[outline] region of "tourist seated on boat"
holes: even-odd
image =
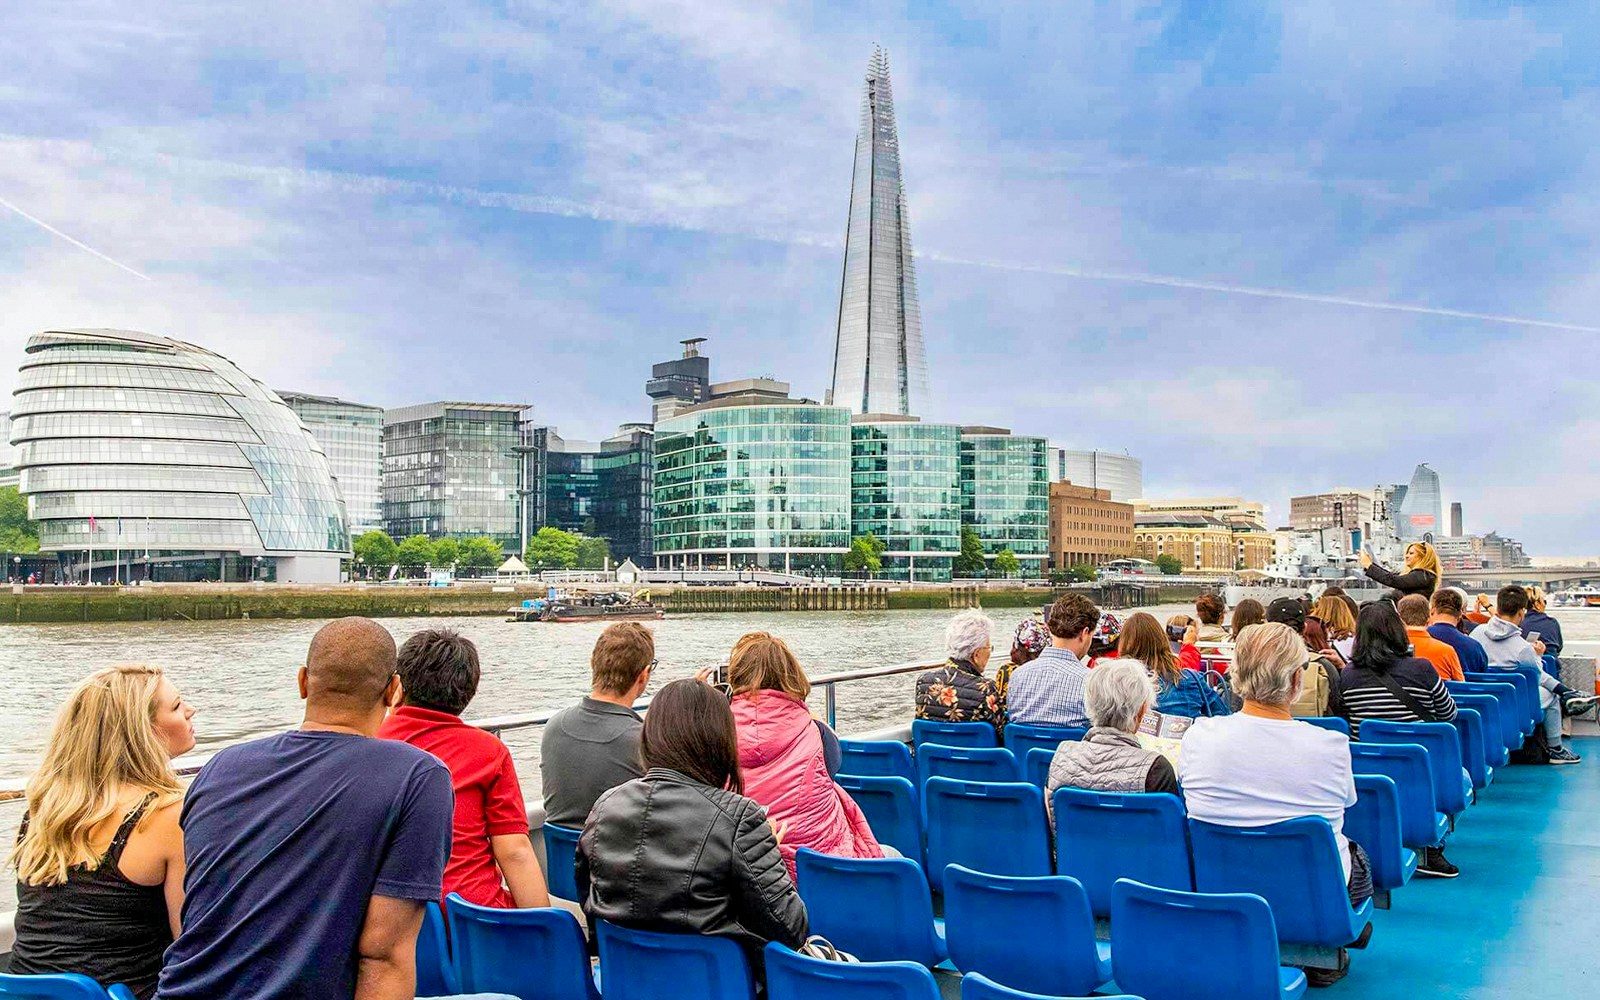
[[[1182,643],[1175,654],[1167,632],[1151,614],[1137,611],[1127,619],[1121,636],[1119,659],[1130,657],[1147,666],[1153,675],[1156,693],[1153,707],[1164,715],[1195,717],[1230,714],[1231,708],[1220,694],[1207,682],[1204,672],[1200,669],[1201,657],[1195,646]],[[1105,667],[1098,667],[1091,674],[1091,679]],[[1091,705],[1089,713],[1092,722],[1094,714]]]
[[[1352,602],[1344,594],[1330,595],[1325,592],[1312,607],[1309,615],[1319,620],[1331,645],[1345,663],[1351,662],[1354,652],[1356,627],[1358,610],[1352,608]]]
[[[1368,719],[1410,722],[1452,722],[1457,708],[1432,662],[1413,653],[1412,638],[1392,603],[1376,600],[1361,610],[1353,659],[1341,674],[1341,695],[1344,705],[1344,716],[1350,721],[1353,736],[1359,739],[1361,722]]]
[[[1406,546],[1404,553],[1404,572],[1396,573],[1376,563],[1364,548],[1358,557],[1365,574],[1375,582],[1393,589],[1400,596],[1418,594],[1426,598],[1431,596],[1438,586],[1441,578],[1441,568],[1436,549],[1428,542],[1412,542]]]
[[[1119,654],[1119,646],[1123,623],[1120,617],[1109,611],[1102,611],[1092,634],[1087,656],[1087,665],[1091,670],[1100,662],[1117,658]]]
[[[157,995],[162,1000],[395,999],[411,995],[415,980],[415,943],[427,902],[439,900],[451,844],[453,796],[450,772],[436,757],[403,742],[375,738],[389,707],[400,702],[394,638],[377,622],[355,617],[333,621],[317,631],[297,680],[306,711],[300,729],[225,748],[204,767],[187,793],[182,820],[187,861],[182,929],[167,953]]]
[[[1230,636],[1223,624],[1226,608],[1223,598],[1216,593],[1208,592],[1200,595],[1195,602],[1196,614],[1200,622],[1197,639],[1201,643],[1224,643],[1230,641]]]
[[[1544,712],[1543,732],[1546,745],[1545,756],[1551,764],[1576,764],[1582,759],[1563,744],[1562,717],[1592,710],[1600,699],[1592,695],[1581,695],[1544,671],[1542,662],[1543,644],[1538,641],[1531,643],[1522,636],[1521,628],[1528,606],[1527,592],[1520,586],[1508,585],[1497,592],[1495,616],[1488,622],[1475,628],[1471,637],[1484,647],[1491,668],[1510,669],[1520,666],[1530,666],[1539,671],[1541,690],[1541,706]]]
[[[1266,609],[1260,602],[1250,598],[1245,598],[1236,605],[1230,618],[1228,629],[1230,637],[1237,638],[1248,626],[1266,621]]]
[[[783,827],[774,828],[761,805],[745,795],[734,716],[726,697],[712,686],[691,678],[666,684],[653,700],[640,737],[645,774],[601,795],[586,823],[577,848],[576,878],[583,909],[591,921],[603,919],[622,926],[662,932],[725,936],[741,944],[756,969],[761,969],[761,950],[770,940],[798,949],[809,934],[806,910],[779,850]]]
[[[1425,630],[1431,637],[1450,646],[1456,653],[1464,673],[1481,672],[1488,669],[1488,658],[1483,646],[1470,637],[1471,628],[1463,629],[1466,594],[1458,588],[1439,588],[1430,600],[1430,616]]]
[[[1185,735],[1178,772],[1190,817],[1207,822],[1236,827],[1262,826],[1304,816],[1322,816],[1334,832],[1352,905],[1357,905],[1373,893],[1367,854],[1343,835],[1344,810],[1358,801],[1347,737],[1293,718],[1289,710],[1299,694],[1307,652],[1300,634],[1281,622],[1251,626],[1237,641],[1231,677],[1244,708],[1230,716],[1198,719]],[[1322,986],[1341,977],[1343,973],[1307,969],[1307,976]]]
[[[1111,792],[1160,792],[1180,794],[1175,770],[1169,760],[1159,752],[1141,747],[1137,736],[1140,724],[1155,700],[1155,689],[1147,665],[1126,654],[1090,672],[1084,689],[1091,727],[1082,741],[1062,741],[1052,759],[1048,774],[1046,804],[1050,809],[1050,797],[1059,786]]]
[[[11,862],[17,870],[16,936],[8,970],[15,974],[77,973],[109,985],[122,982],[142,1000],[153,996],[164,953],[178,931],[183,896],[184,846],[179,820],[183,789],[169,761],[194,747],[193,710],[157,666],[119,666],[96,671],[77,685],[59,712],[40,763],[26,787],[26,810]]]
[[[404,741],[439,758],[450,771],[455,797],[451,857],[445,869],[441,901],[452,892],[477,905],[504,908],[548,907],[547,884],[530,839],[526,808],[511,753],[497,737],[460,719],[477,690],[481,674],[478,650],[472,642],[450,629],[429,629],[412,635],[399,649],[397,665],[404,699],[385,721],[378,736]]]
[[[1405,627],[1412,646],[1414,655],[1430,662],[1441,679],[1459,681],[1464,680],[1461,663],[1458,655],[1450,645],[1434,638],[1427,632],[1427,624],[1431,611],[1430,599],[1414,594],[1403,597],[1396,605],[1396,610]]]
[[[764,631],[743,635],[734,646],[728,662],[728,678],[746,794],[767,809],[768,819],[784,832],[780,846],[785,865],[793,877],[795,851],[803,846],[824,854],[855,858],[880,858],[885,856],[860,808],[833,779],[828,768],[823,733],[829,727],[811,717],[805,701],[812,688],[795,655],[782,640]]]
[[[1010,721],[1027,724],[1088,728],[1089,724],[1084,698],[1084,687],[1089,671],[1084,659],[1092,645],[1094,633],[1100,622],[1100,610],[1083,594],[1069,593],[1058,598],[1051,607],[1045,621],[1052,637],[1051,644],[1035,660],[1015,672],[1006,702]]]
[[[1039,617],[1029,617],[1018,623],[1013,635],[1009,661],[996,671],[994,680],[1003,703],[1009,689],[1009,682],[1016,669],[1036,659],[1050,643],[1050,634],[1044,622]]]
[[[1007,700],[1002,697],[994,681],[983,675],[992,653],[993,621],[977,609],[967,609],[954,616],[946,628],[945,639],[947,662],[942,666],[918,675],[915,690],[915,718],[947,722],[988,722],[1001,732],[1006,722]],[[1038,660],[1023,669],[1031,669]],[[1023,670],[1013,676],[1013,683]]]
[[[1545,646],[1541,658],[1546,672],[1560,680],[1560,654],[1564,645],[1560,623],[1546,612],[1547,602],[1545,592],[1537,586],[1524,587],[1528,598],[1529,607],[1521,626],[1524,637],[1531,640],[1536,637]]]
[[[644,774],[639,752],[642,718],[632,707],[644,694],[656,663],[652,632],[637,622],[618,622],[605,627],[591,652],[591,693],[576,705],[556,713],[545,727],[541,741],[541,782],[547,823],[579,830],[601,793]]]

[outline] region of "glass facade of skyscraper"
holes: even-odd
[[[959,462],[962,524],[974,529],[982,543],[985,557],[990,563],[1000,551],[1009,549],[1018,559],[1023,576],[1039,576],[1048,556],[1048,447],[1045,438],[1014,435],[996,428],[963,428],[960,440]]]
[[[1425,463],[1417,466],[1399,504],[1399,515],[1396,526],[1398,534],[1404,538],[1421,538],[1425,536],[1439,536],[1443,534],[1442,499],[1439,475]]]
[[[861,419],[851,425],[851,508],[853,536],[872,534],[885,545],[880,576],[890,579],[909,579],[941,582],[950,580],[953,556],[959,551],[961,516],[961,491],[959,471],[960,429],[954,425],[901,421]]]
[[[705,406],[657,422],[654,446],[654,553],[657,566],[696,568],[758,568],[795,572],[839,569],[851,537],[850,416],[846,408],[795,403]]]
[[[651,531],[654,435],[647,427],[631,425],[601,443],[566,441],[549,428],[541,429],[544,448],[542,506],[536,526],[548,525],[607,539],[614,561],[631,558],[638,564],[654,552]]]
[[[495,404],[440,402],[389,410],[385,412],[383,496],[385,531],[398,540],[417,533],[435,537],[491,536],[509,551],[521,547],[522,514],[529,450],[523,436],[532,411],[524,404]]]
[[[383,463],[382,456],[383,408],[304,393],[279,391],[279,395],[299,417],[323,449],[345,501],[352,536],[383,527],[381,504]]]

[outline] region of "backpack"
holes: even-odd
[[[1291,715],[1298,718],[1309,717],[1323,717],[1340,714],[1342,700],[1339,696],[1339,669],[1327,657],[1316,656],[1309,661],[1302,674],[1302,690],[1290,708]]]

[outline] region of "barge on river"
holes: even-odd
[[[641,591],[636,594],[616,593],[581,593],[570,595],[553,594],[549,597],[527,600],[509,610],[508,621],[521,622],[639,621],[658,620],[664,617],[664,611],[648,602],[648,591]]]

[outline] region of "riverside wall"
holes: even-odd
[[[361,585],[179,584],[114,587],[13,587],[0,591],[0,623],[47,623],[308,618],[317,619],[354,615],[378,617],[470,616],[504,614],[509,607],[545,593],[545,585],[526,583],[507,588],[471,584],[446,587]],[[650,586],[650,602],[670,613],[923,610],[1036,607],[1046,604],[1068,588],[1000,584],[903,587],[889,584],[785,588]],[[1191,601],[1200,589],[1192,586],[1148,586],[1141,594],[1105,587],[1077,588],[1103,604],[1120,607]]]

